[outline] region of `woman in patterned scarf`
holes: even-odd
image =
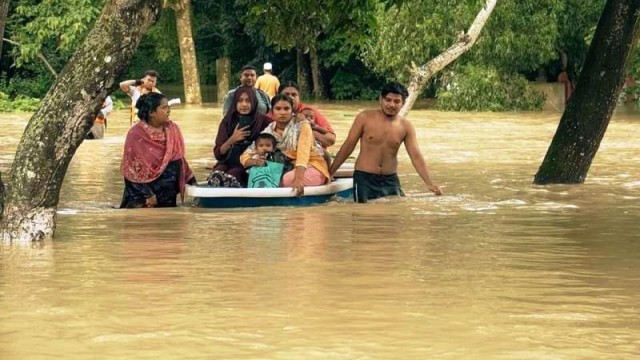
[[[175,207],[178,193],[184,199],[185,184],[194,184],[196,181],[185,157],[184,139],[177,125],[169,119],[170,110],[167,99],[164,95],[157,93],[150,93],[141,96],[136,104],[139,120],[129,131],[125,140],[124,153],[121,169],[125,184],[121,208],[166,207]]]

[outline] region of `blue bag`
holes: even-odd
[[[248,184],[248,188],[275,188],[279,187],[280,181],[283,173],[284,165],[280,163],[270,161],[266,161],[264,166],[253,166],[248,171],[249,175]]]

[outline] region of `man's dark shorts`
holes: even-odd
[[[388,196],[404,196],[397,174],[385,175],[374,174],[357,170],[355,170],[353,174],[353,179],[354,183],[353,192],[354,201],[360,203],[365,203],[370,200]]]

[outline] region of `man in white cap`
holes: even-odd
[[[277,89],[279,88],[280,84],[279,80],[276,76],[272,75],[272,64],[268,62],[264,64],[263,68],[264,70],[264,74],[258,77],[254,87],[261,90],[268,94],[271,99],[277,94]]]

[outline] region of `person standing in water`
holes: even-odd
[[[401,84],[393,82],[383,86],[380,95],[380,109],[362,111],[357,115],[345,141],[338,152],[330,168],[330,173],[333,175],[354,150],[356,145],[360,141],[360,152],[356,160],[353,178],[354,182],[353,195],[356,202],[365,203],[369,200],[389,196],[404,196],[397,173],[397,155],[400,145],[404,144],[414,167],[430,191],[437,195],[441,195],[442,191],[439,186],[432,181],[430,171],[422,154],[419,149],[414,126],[399,113],[408,95],[407,89]]]
[[[131,98],[130,126],[135,121],[137,121],[137,111],[136,104],[141,95],[153,92],[156,93],[162,93],[156,86],[159,75],[155,70],[146,70],[142,79],[138,79],[126,80],[120,83],[119,85],[122,91],[128,94]]]

